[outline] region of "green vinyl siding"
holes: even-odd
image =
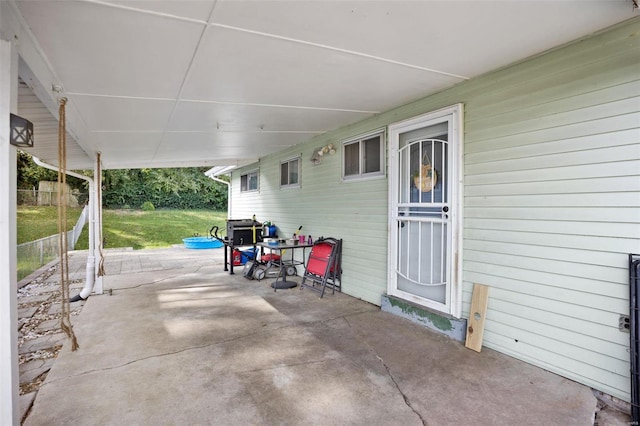
[[[485,345],[555,372],[625,400],[629,400],[629,335],[618,330],[619,315],[629,313],[627,254],[640,249],[640,56],[637,37],[638,19],[609,32],[497,72],[492,77],[497,83],[483,96],[467,100],[465,118],[464,279],[463,312],[468,315],[472,283],[488,284],[491,289],[484,340]]]
[[[379,305],[386,288],[388,237],[388,179],[342,181],[342,150],[323,157],[320,165],[310,162],[314,149],[332,143],[338,148],[342,142],[391,124],[461,102],[464,106],[463,292],[462,315],[468,318],[473,282],[491,286],[483,345],[513,356],[625,400],[629,400],[629,334],[618,331],[618,316],[629,313],[627,253],[640,251],[640,18],[635,18],[609,30],[471,80],[444,91],[318,137],[311,141],[260,160],[260,193],[239,193],[241,171],[233,173],[232,218],[251,217],[274,221],[285,238],[303,224],[303,235],[343,237],[343,292]],[[279,189],[279,162],[301,155],[301,187]],[[255,163],[243,170],[256,169]]]

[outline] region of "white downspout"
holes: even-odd
[[[103,249],[102,232],[103,227],[102,216],[102,193],[100,190],[102,187],[101,154],[99,151],[98,156],[94,165],[94,199],[92,204],[93,206],[93,217],[91,220],[91,228],[93,231],[93,236],[94,244],[91,249],[93,253],[92,254],[97,261],[94,265],[94,270],[95,270],[93,290],[94,294],[103,294],[103,274],[99,273],[96,266],[103,262],[102,249]]]
[[[70,171],[66,171],[67,175],[82,179],[89,183],[89,254],[87,258],[85,284],[79,295],[81,299],[86,300],[92,292],[94,286],[96,270],[95,267],[95,232],[94,228],[95,216],[95,187],[94,180],[89,177]],[[59,168],[43,162],[36,157],[32,157],[36,164],[47,169],[59,172]],[[69,300],[72,302],[79,301],[77,296]]]
[[[228,219],[232,218],[231,217],[231,209],[230,211],[231,205],[231,186],[230,182],[225,181],[214,176],[210,175],[204,174],[208,176],[208,177],[217,182],[222,183],[226,185],[228,189],[228,196],[227,205]]]

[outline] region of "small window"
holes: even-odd
[[[241,192],[258,191],[258,170],[255,170],[241,175]]]
[[[349,140],[343,143],[343,178],[347,180],[375,176],[382,176],[384,168],[383,159],[384,161],[384,144],[382,131],[375,134],[371,134],[355,139]]]
[[[298,157],[282,162],[280,168],[280,187],[295,187],[300,185],[300,158]]]

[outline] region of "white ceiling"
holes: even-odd
[[[581,37],[637,15],[630,0],[566,1],[207,1],[1,1],[1,37],[14,40],[21,56],[20,76],[55,115],[57,97],[68,97],[68,128],[78,146],[68,151],[68,168],[92,168],[91,158],[100,150],[105,168],[242,165],[342,126],[431,94],[473,77]],[[56,145],[36,127],[36,147],[29,151],[51,163],[57,163]],[[62,92],[51,91],[52,83],[62,87]]]

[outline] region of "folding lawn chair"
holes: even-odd
[[[341,289],[341,261],[342,239],[330,238],[324,238],[315,242],[311,250],[300,287],[301,290],[306,287],[319,292],[322,299],[326,287],[329,286],[334,294],[337,288],[340,293]]]

